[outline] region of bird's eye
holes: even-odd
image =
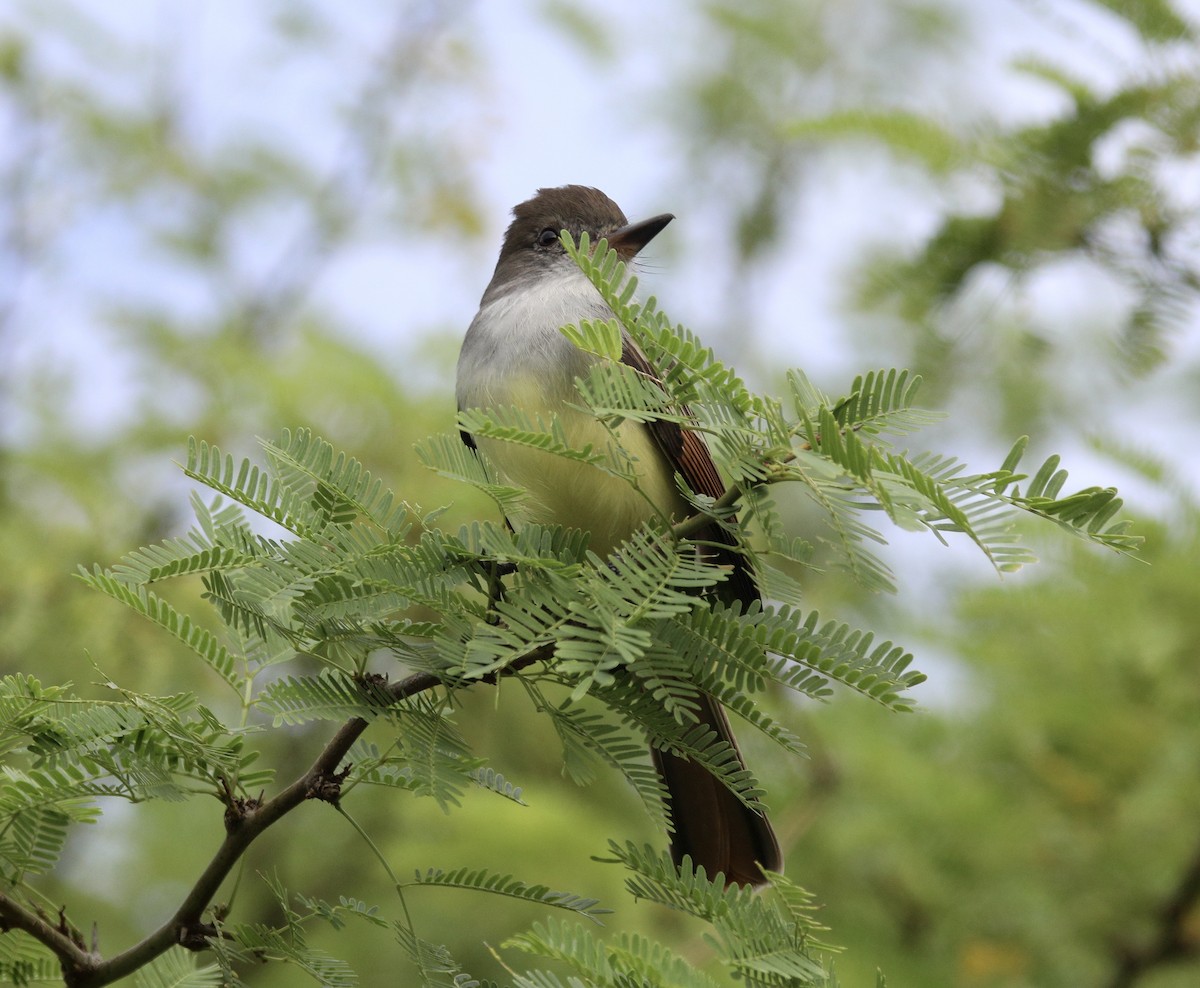
[[[547,227],[540,232],[537,237],[536,244],[541,247],[549,247],[559,242],[559,231],[553,228]]]

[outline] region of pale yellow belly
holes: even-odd
[[[551,454],[494,440],[478,439],[478,446],[508,480],[529,492],[524,521],[584,529],[591,533],[590,548],[605,556],[642,524],[653,518],[679,520],[687,514],[687,506],[677,488],[669,464],[642,424],[626,422],[618,430],[621,446],[637,479],[636,485],[597,466],[573,462]],[[555,409],[572,446],[579,449],[589,442],[600,453],[612,447],[612,436],[595,419],[560,405]],[[545,414],[549,408],[531,409],[523,402],[524,410]],[[620,453],[609,456],[610,462],[622,463]],[[518,528],[523,519],[513,517],[510,521]]]

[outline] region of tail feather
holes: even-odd
[[[727,884],[759,885],[765,882],[762,870],[778,871],[782,870],[782,853],[772,828],[765,816],[750,809],[704,767],[694,761],[662,751],[653,750],[654,761],[668,792],[668,807],[672,830],[671,853],[678,865],[686,854],[711,877],[723,872]],[[705,696],[700,712],[700,721],[738,752],[737,745],[724,710],[712,697]]]

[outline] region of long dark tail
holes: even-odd
[[[763,885],[762,869],[782,871],[782,855],[777,839],[766,817],[747,808],[717,779],[697,762],[654,749],[654,761],[669,793],[669,811],[673,832],[671,852],[677,864],[688,854],[695,865],[702,865],[710,878],[720,872],[724,873],[727,884]],[[699,713],[700,721],[737,751],[737,745],[724,710],[715,700],[705,695]]]

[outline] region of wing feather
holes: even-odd
[[[676,421],[656,420],[648,424],[648,429],[659,448],[692,491],[714,498],[720,498],[726,490],[707,445],[700,433],[686,428]],[[734,598],[747,604],[760,597],[754,576],[743,555],[737,551],[737,542],[726,529],[714,523],[699,533],[698,540],[726,547],[715,550],[721,562],[732,567],[728,588]],[[661,378],[642,351],[629,336],[624,335],[621,361],[662,387]],[[690,417],[690,411],[683,405],[682,413]]]

